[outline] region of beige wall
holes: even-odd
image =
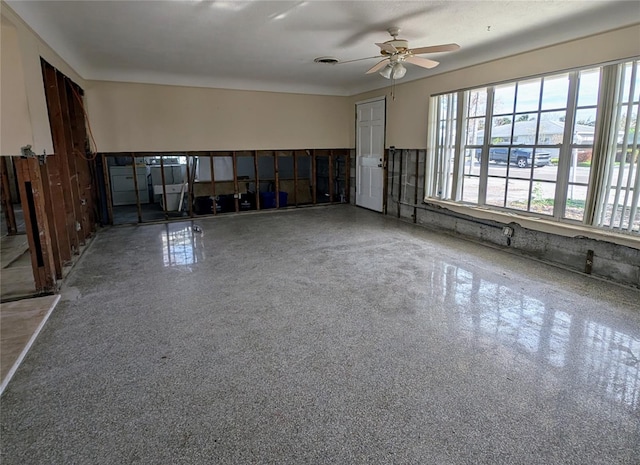
[[[426,133],[429,95],[435,94],[535,75],[606,62],[640,55],[640,25],[614,31],[529,52],[483,64],[410,82],[396,86],[396,97],[394,101],[389,98],[389,88],[358,95],[351,98],[351,108],[358,101],[387,94],[387,122],[386,145],[401,148],[426,149],[427,137]],[[355,142],[354,130],[350,126],[350,146]]]
[[[14,26],[3,18],[0,25],[0,155],[18,155],[22,146],[33,145],[33,135],[30,118],[25,85],[24,73],[17,32]]]
[[[22,145],[31,144],[35,153],[53,153],[53,148],[40,62],[40,56],[82,87],[86,84],[75,71],[70,67],[25,24],[4,2],[0,2],[2,21],[2,52],[1,61],[2,71],[0,84],[1,88],[1,118],[2,132],[1,155],[18,155]],[[5,35],[9,40],[5,55]],[[5,141],[5,128],[8,133]]]
[[[349,99],[338,97],[199,88],[159,85],[90,81],[86,89],[90,121],[99,152],[271,149],[342,148],[349,147],[350,126],[354,123]]]

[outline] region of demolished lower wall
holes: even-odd
[[[567,237],[522,227],[516,222],[506,223],[476,218],[472,216],[458,213],[437,205],[424,203],[425,150],[396,149],[387,153],[387,183],[386,214],[431,229],[449,233],[507,250],[512,250],[525,255],[581,273],[585,273],[589,251],[593,253],[591,275],[626,285],[640,288],[640,249],[585,237]],[[506,237],[502,231],[506,225],[514,230],[511,238]]]

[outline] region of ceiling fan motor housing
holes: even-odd
[[[384,42],[387,44],[393,45],[399,52],[403,52],[407,50],[408,48],[408,41],[403,39],[394,39]],[[390,55],[392,54],[385,50],[381,51],[383,55]]]

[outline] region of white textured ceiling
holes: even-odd
[[[614,1],[587,0],[499,1],[334,1],[322,0],[300,1],[190,1],[43,1],[7,0],[8,4],[85,79],[172,84],[210,87],[342,95],[349,95],[389,85],[389,81],[376,74],[364,75],[365,71],[375,63],[376,59],[337,65],[314,64],[314,57],[334,56],[343,61],[378,55],[378,49],[373,43],[390,39],[385,29],[394,26],[401,27],[400,37],[409,40],[411,48],[454,42],[461,45],[461,50],[426,56],[441,62],[439,67],[428,70],[409,65],[404,81],[415,79],[640,22],[640,2],[636,0]]]

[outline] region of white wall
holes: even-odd
[[[348,98],[339,97],[156,85],[91,81],[86,88],[90,121],[99,152],[217,150],[333,148],[349,148],[349,132],[353,122],[353,115]]]
[[[390,98],[390,88],[369,92],[351,97],[351,108],[358,101],[387,94],[387,122],[386,147],[395,146],[399,148],[425,149],[427,141],[427,121],[429,96],[435,94],[541,74],[565,70],[571,68],[598,64],[610,61],[640,56],[640,25],[629,27],[525,53],[467,68],[397,85],[395,92],[395,101]],[[356,137],[351,127],[350,146],[354,145]],[[407,74],[412,71],[409,67]]]

